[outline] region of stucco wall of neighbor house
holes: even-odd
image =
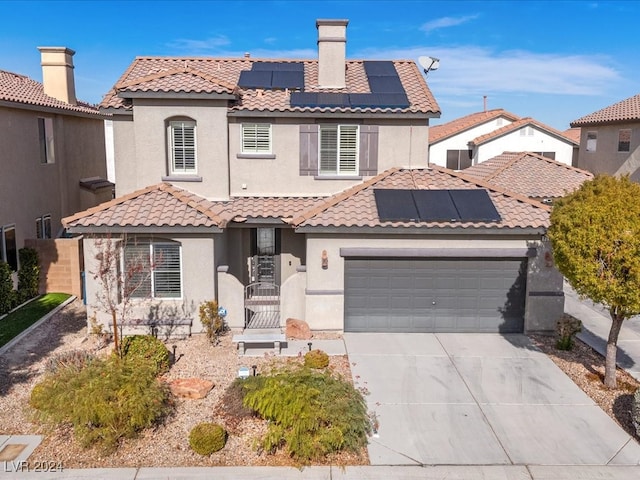
[[[479,136],[487,134],[512,123],[512,121],[505,118],[501,118],[501,124],[497,118],[490,121],[474,127],[429,146],[429,161],[434,164],[446,167],[447,150],[467,150],[469,147],[468,142]]]
[[[590,171],[595,174],[603,173],[610,174],[616,174],[633,173],[640,165],[640,123],[621,124],[616,125],[590,126],[581,127],[581,136],[577,167]],[[630,152],[618,152],[618,135],[620,129],[631,129],[631,137]],[[597,140],[596,151],[590,152],[586,151],[587,136],[588,132],[597,132]]]
[[[520,129],[495,139],[482,144],[477,147],[474,159],[474,164],[482,162],[508,151],[555,152],[555,160],[568,165],[572,165],[573,149],[573,145],[566,140],[562,140],[539,129],[532,127],[532,135],[522,135],[521,132],[526,130]]]
[[[322,178],[300,175],[300,124],[314,123],[315,119],[283,118],[247,118],[229,117],[230,192],[232,196],[271,195],[308,196],[333,194],[360,182],[360,179],[348,179]],[[428,127],[425,120],[387,120],[371,119],[359,120],[337,119],[331,123],[346,124],[378,125],[378,173],[393,167],[423,167],[427,166],[428,150]],[[247,159],[241,152],[241,123],[257,123],[272,123],[272,154],[275,158],[256,156]]]
[[[207,235],[186,237],[178,235],[168,236],[153,235],[153,241],[175,241],[181,243],[182,276],[182,299],[132,299],[132,307],[129,315],[129,319],[148,318],[152,312],[161,318],[175,316],[182,318],[189,318],[193,320],[192,332],[197,333],[204,330],[199,320],[198,307],[204,301],[215,299],[215,282],[216,274],[214,266],[214,237]],[[94,278],[98,265],[96,258],[101,249],[99,240],[94,237],[85,237],[83,242],[86,283],[87,313],[88,321],[95,315],[96,320],[108,331],[111,327],[111,316],[99,302],[98,297],[102,291],[99,281]]]
[[[489,249],[497,252],[506,249],[517,249],[524,252],[536,241],[534,237],[524,237],[476,236],[472,238],[461,236],[422,236],[414,238],[398,238],[393,235],[360,237],[352,235],[343,236],[314,234],[307,233],[307,277],[305,319],[313,330],[342,330],[344,326],[344,259],[340,254],[340,248],[416,249]],[[548,303],[541,299],[542,305],[535,305],[528,309],[525,318],[525,329],[529,330],[529,323],[540,331],[545,328],[537,328],[540,323],[544,321],[543,316]],[[527,280],[534,287],[539,284],[535,278],[539,271],[530,267]],[[328,269],[322,269],[322,251],[327,250]],[[541,279],[542,284],[546,281],[557,281],[556,277],[549,276]],[[559,286],[555,282],[552,287],[546,287],[555,291]],[[548,296],[547,300],[556,301],[556,297]]]
[[[222,100],[172,100],[136,99],[134,109],[134,121],[130,122],[114,120],[115,155],[117,182],[117,196],[161,182],[166,179],[175,185],[212,200],[228,198],[228,157],[227,102]],[[168,122],[173,118],[190,119],[196,121],[196,174],[171,175],[169,168]],[[127,180],[119,186],[122,176]],[[187,181],[197,176],[199,181]],[[122,132],[131,128],[134,132]]]

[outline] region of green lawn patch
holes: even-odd
[[[0,348],[36,322],[48,313],[68,299],[71,295],[63,293],[49,293],[34,300],[9,314],[0,321]]]

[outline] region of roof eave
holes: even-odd
[[[507,227],[503,228],[487,227],[453,227],[449,226],[443,227],[409,226],[405,227],[391,226],[362,227],[356,226],[314,226],[304,225],[295,229],[295,233],[312,233],[335,234],[355,233],[362,234],[384,234],[413,235],[475,235],[479,234],[488,235],[503,235],[507,236],[524,235],[540,236],[546,233],[547,227],[542,226],[538,227]]]
[[[222,233],[224,230],[216,226],[171,226],[168,225],[164,226],[70,226],[66,227],[69,232],[75,234],[112,234],[116,233],[153,234],[179,234],[206,233]]]
[[[122,91],[117,93],[118,98],[133,99],[138,98],[159,99],[202,99],[225,100],[237,100],[237,96],[233,94],[212,92],[182,92],[146,91]]]
[[[95,113],[85,112],[57,107],[45,106],[36,104],[5,100],[0,100],[0,107],[4,107],[48,113],[60,115],[64,115],[102,120],[108,119],[111,116],[107,113],[104,113],[100,110],[96,109]]]
[[[353,118],[404,118],[421,119],[438,118],[441,112],[361,112],[357,111],[337,112],[313,111],[285,111],[263,110],[243,110],[233,109],[228,112],[228,117],[316,117],[321,116],[324,118],[342,118],[346,117]]]

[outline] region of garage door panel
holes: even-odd
[[[398,258],[394,259],[345,259],[345,331],[441,332],[522,332],[523,327],[526,269],[526,259],[451,259]]]

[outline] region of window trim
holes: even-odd
[[[273,154],[273,130],[272,123],[262,123],[257,122],[253,123],[241,123],[240,150],[240,154],[245,158],[262,158],[263,156],[266,158],[276,158]],[[260,133],[259,129],[262,128],[267,127],[267,134],[268,138],[267,149],[259,149],[260,137]],[[255,143],[255,147],[252,148],[246,144],[251,142]],[[251,127],[254,128],[254,132],[247,130]],[[253,135],[253,138],[248,136]]]
[[[51,214],[45,214],[41,216],[36,218],[36,239],[52,239],[51,218]],[[47,233],[47,227],[46,229],[47,221],[49,226],[48,231],[48,236]]]
[[[356,124],[320,124],[318,127],[318,177],[326,176],[341,177],[359,177],[360,161],[360,125]],[[341,137],[343,128],[355,128],[355,134],[354,150],[352,154],[354,161],[355,170],[341,171]],[[336,147],[335,170],[323,170],[323,162],[322,139],[323,131],[331,131],[335,129],[336,133]]]
[[[446,168],[456,171],[462,171],[467,168],[473,166],[473,149],[450,149],[446,151]],[[450,152],[457,152],[457,168],[450,169],[449,165],[449,156]],[[468,166],[462,167],[462,161],[464,156],[468,157]]]
[[[129,247],[148,247],[146,260],[148,266],[148,270],[145,269],[144,274],[149,276],[149,295],[135,295],[135,291],[129,296],[133,299],[142,300],[146,299],[161,300],[182,300],[184,291],[183,259],[182,250],[182,243],[168,240],[162,241],[147,241],[143,240],[139,241],[130,242],[124,246],[124,250],[121,260],[121,270],[123,277],[126,275],[126,249]],[[179,296],[156,296],[155,274],[158,270],[154,266],[153,258],[155,254],[155,246],[173,246],[178,248],[179,266]],[[165,269],[165,271],[170,271],[170,269]]]
[[[8,264],[14,272],[18,271],[19,267],[18,248],[17,241],[16,228],[16,224],[8,224],[0,227],[0,260]],[[8,231],[14,231],[14,262],[10,262],[7,256],[6,233]],[[11,263],[15,263],[15,269],[13,264]]]
[[[618,131],[618,135],[617,152],[620,153],[630,153],[632,130],[631,128],[625,128],[623,129],[619,129]],[[625,142],[621,141],[621,136],[622,132],[628,132],[628,141]],[[626,144],[626,149],[621,149],[621,145],[623,145]]]
[[[198,170],[197,147],[197,121],[190,119],[179,120],[174,119],[168,121],[167,130],[168,128],[168,166],[169,176],[192,176],[197,175]],[[175,129],[179,124],[184,132],[184,127],[189,127],[193,128],[193,168],[176,168],[176,155],[175,137],[174,135]],[[189,147],[183,146],[183,154],[187,149]],[[184,165],[186,165],[186,161],[183,157],[182,161]]]

